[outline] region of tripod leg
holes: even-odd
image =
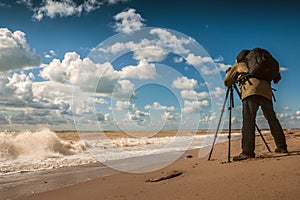
[[[258,124],[255,124],[256,128],[258,131],[261,137],[269,152],[271,152],[271,151],[268,145],[261,132],[261,131],[257,125]]]
[[[222,118],[224,111],[225,107],[228,97],[229,91],[229,87],[226,92],[225,98],[224,101],[222,108],[221,113],[218,124],[216,132],[214,138],[212,146],[210,152],[208,159],[208,161],[210,161],[212,154],[216,141],[220,126],[222,119]]]
[[[230,159],[231,147],[231,128],[232,130],[231,126],[232,110],[233,106],[234,108],[233,97],[233,90],[231,86],[230,89],[230,101],[228,109],[229,111],[229,117],[228,122],[229,120],[228,124],[229,123],[228,129],[229,127],[228,140],[228,163],[230,163]]]

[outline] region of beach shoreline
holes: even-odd
[[[256,140],[256,158],[240,162],[227,163],[227,141],[216,145],[211,161],[207,161],[207,156],[203,158],[199,158],[199,149],[190,150],[186,152],[191,158],[182,158],[167,166],[161,169],[144,173],[130,173],[114,171],[111,176],[99,177],[93,177],[68,186],[34,194],[19,197],[18,200],[40,199],[38,200],[63,199],[132,199],[219,199],[296,199],[300,196],[300,175],[298,168],[300,161],[300,131],[286,133],[288,147],[290,152],[289,154],[283,154],[269,153],[259,137]],[[232,141],[231,155],[234,156],[240,153],[240,140]],[[183,172],[179,176],[157,182],[149,182],[149,180],[161,179],[174,171]],[[264,136],[272,150],[275,150],[274,142],[270,134]],[[39,180],[44,181],[44,185],[48,184],[47,180]],[[67,179],[69,175],[65,174],[63,178]]]

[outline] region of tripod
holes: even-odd
[[[217,128],[214,138],[213,142],[208,159],[208,161],[210,161],[212,154],[216,141],[220,126],[225,108],[226,103],[229,96],[230,99],[228,107],[229,113],[229,119],[228,130],[229,128],[228,137],[228,162],[230,162],[231,141],[231,122],[232,108],[234,107],[233,94],[233,87],[237,93],[238,94],[240,99],[241,99],[241,95],[236,85],[236,83],[235,83],[230,86],[227,89],[224,101],[222,108],[220,117]],[[269,152],[271,152],[271,151],[261,132],[261,131],[257,125],[256,123],[255,126],[261,137]]]

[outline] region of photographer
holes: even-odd
[[[272,135],[275,141],[277,147],[274,152],[281,153],[288,153],[287,148],[285,136],[283,132],[282,128],[277,118],[273,108],[272,95],[272,90],[270,82],[252,77],[244,76],[248,71],[248,68],[246,62],[246,57],[250,51],[248,50],[242,50],[238,55],[236,59],[236,63],[232,67],[227,70],[226,75],[224,81],[225,86],[229,87],[237,81],[241,92],[241,97],[243,110],[242,112],[243,116],[242,133],[242,153],[239,155],[234,157],[233,160],[236,161],[244,160],[250,158],[254,158],[255,156],[254,149],[255,151],[255,124],[256,114],[259,107],[260,106],[266,119],[267,119],[270,129]],[[280,73],[278,75],[277,79],[280,79]]]

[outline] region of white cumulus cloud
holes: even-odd
[[[208,107],[210,105],[208,100],[198,101],[189,101],[185,100],[184,103],[184,107],[182,108],[182,112],[185,113],[191,114],[196,113],[198,113],[202,107]]]
[[[220,96],[225,94],[225,90],[223,88],[217,87],[216,86],[215,90],[210,92],[212,96],[219,98],[222,97]]]
[[[288,68],[282,67],[281,67],[280,66],[280,71],[283,71],[281,72],[286,71],[288,70]]]
[[[115,70],[113,66],[109,63],[99,64],[94,63],[88,58],[81,59],[79,55],[75,52],[67,52],[62,60],[54,59],[40,71],[40,76],[47,80],[68,84],[80,87],[82,91],[91,92],[95,92],[99,93],[106,94],[106,96],[121,97],[135,97],[134,88],[134,84],[128,79],[136,79],[141,80],[150,79],[154,79],[158,76],[155,65],[156,64],[150,63],[146,60],[140,60],[136,66],[132,65],[126,66],[119,70]]]
[[[195,90],[182,90],[181,93],[182,98],[192,100],[197,100],[204,99],[208,97],[209,97],[209,93],[205,91],[197,93]]]
[[[43,5],[34,9],[35,14],[34,12],[33,18],[39,21],[43,19],[43,17],[47,16],[48,17],[53,18],[57,16],[62,17],[70,16],[75,15],[80,15],[83,9],[83,7],[82,5],[78,6],[71,0],[66,0],[61,2],[59,1],[49,0],[45,0],[44,2],[43,0]]]
[[[150,79],[155,79],[158,75],[156,72],[155,64],[151,64],[146,60],[141,60],[137,66],[127,66],[122,68],[120,72],[121,78],[133,78],[141,80]]]
[[[44,57],[48,59],[49,59],[53,58],[57,56],[55,51],[53,50],[49,50],[49,52],[44,52]]]
[[[105,4],[115,4],[121,2],[125,2],[128,0],[85,0],[81,3],[78,3],[78,1],[72,0],[66,0],[62,1],[54,0],[43,0],[41,4],[39,5],[34,5],[32,0],[18,0],[18,3],[23,4],[30,9],[34,13],[32,17],[36,20],[39,21],[46,17],[52,18],[59,17],[65,17],[72,16],[76,15],[79,16],[83,13],[88,13],[98,9]]]
[[[184,38],[179,38],[170,32],[164,29],[156,28],[150,30],[150,34],[155,35],[159,38],[159,43],[161,43],[156,45],[160,46],[161,45],[167,48],[167,49],[171,49],[175,54],[187,54],[190,52],[189,49],[185,48],[185,44],[186,45],[190,44],[193,39],[191,38],[186,39]]]
[[[114,97],[120,97],[124,96],[127,97],[133,95],[134,97],[134,85],[128,80],[124,80],[120,79],[122,74],[125,74],[125,72],[116,71],[110,63],[100,64],[95,64],[88,58],[81,59],[77,53],[73,52],[69,52],[65,54],[63,61],[56,59],[53,60],[40,72],[40,76],[47,80],[68,84],[80,87],[82,91],[90,92],[94,92],[106,94],[109,96],[113,93]],[[130,76],[134,79],[133,74],[138,75],[131,70]],[[137,68],[134,70],[138,70],[138,66]]]
[[[164,57],[168,55],[168,52],[174,52],[175,54],[182,55],[189,53],[189,49],[186,47],[194,40],[191,38],[187,38],[189,39],[179,37],[168,31],[164,29],[156,28],[150,30],[149,34],[153,35],[153,39],[150,40],[145,38],[137,41],[117,42],[104,48],[95,49],[101,53],[122,54],[130,51],[134,52],[134,59],[139,60],[145,59],[150,62],[157,61],[161,61]]]
[[[175,57],[174,60],[175,63],[179,63],[183,62],[183,58],[181,57]]]
[[[132,57],[136,60],[147,60],[149,62],[158,62],[163,60],[168,54],[169,53],[165,50],[164,49],[152,46],[148,45],[150,46],[148,46],[144,48],[134,50],[134,57]]]
[[[174,116],[169,112],[164,112],[161,116],[162,120],[164,121],[173,120],[174,118]]]
[[[178,89],[193,89],[197,87],[198,87],[198,83],[197,80],[193,79],[190,79],[184,76],[183,77],[179,77],[175,80],[173,81],[172,86]]]
[[[129,101],[117,101],[115,105],[115,109],[119,111],[124,110],[137,110],[137,108],[135,104],[131,104],[131,102]]]
[[[135,113],[133,113],[127,112],[125,115],[124,121],[131,122],[131,121],[140,122],[146,122],[145,117],[150,115],[149,114],[149,113],[144,112],[137,110],[136,109]]]
[[[175,110],[175,107],[173,106],[164,106],[162,105],[158,102],[153,102],[153,104],[151,105],[147,105],[143,108],[146,110],[153,109],[158,111],[162,110],[173,111]]]
[[[191,53],[189,54],[188,55],[186,59],[187,63],[191,65],[196,66],[202,63],[212,63],[213,61],[214,60],[210,57],[195,56],[195,55]]]
[[[34,77],[31,73],[27,75],[14,73],[13,75],[7,77],[1,76],[0,79],[0,104],[10,108],[20,108],[42,109],[57,110],[61,113],[70,113],[71,111],[72,92],[71,87],[59,83],[53,82],[33,82]]]
[[[39,56],[35,55],[35,52],[30,50],[30,47],[26,40],[25,34],[21,31],[17,30],[18,31],[12,32],[6,28],[0,28],[0,71],[5,71],[13,69],[17,69],[32,66],[36,66],[40,65],[41,61],[41,59]]]
[[[143,21],[145,21],[139,13],[136,13],[136,10],[131,8],[118,14],[114,16],[114,19],[117,21],[114,26],[116,32],[120,32],[128,34],[132,33],[135,30],[137,30],[143,27],[144,25]]]

